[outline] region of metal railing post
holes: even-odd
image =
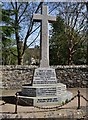
[[[77,109],[80,109],[80,91],[78,89],[78,96],[77,94],[78,98],[78,105]]]
[[[16,100],[15,111],[16,115],[17,113],[17,107],[19,99],[18,95],[20,94],[18,93],[16,93]]]

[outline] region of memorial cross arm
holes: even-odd
[[[49,44],[48,29],[48,23],[51,22],[56,21],[56,17],[49,15],[48,14],[48,8],[45,4],[43,7],[42,5],[42,14],[34,14],[33,16],[33,20],[37,22],[37,21],[41,22],[41,37],[40,42],[41,54],[40,67],[49,67]]]
[[[40,22],[42,19],[42,15],[40,14],[34,14],[33,17],[33,21],[36,22]]]
[[[56,21],[56,17],[54,16],[50,16],[49,14],[48,19],[48,20],[50,23]]]

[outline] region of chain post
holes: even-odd
[[[77,94],[78,98],[78,105],[77,109],[80,109],[80,91],[78,89],[78,96]]]
[[[16,115],[17,113],[17,107],[19,99],[18,95],[20,94],[18,93],[16,93],[16,100],[15,111]]]

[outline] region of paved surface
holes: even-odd
[[[5,103],[4,105],[5,101],[0,100],[0,117],[3,118],[54,118],[52,117],[57,118],[85,118],[83,117],[87,116],[87,111],[88,111],[86,102],[85,100],[81,98],[81,109],[79,110],[77,110],[77,98],[75,98],[72,102],[67,104],[68,105],[63,105],[65,106],[61,107],[61,109],[47,109],[49,110],[45,109],[45,110],[43,109],[35,108],[32,106],[18,106],[18,113],[16,114],[14,114],[15,109],[15,105],[13,100],[12,98],[13,103],[11,104],[7,101],[6,105]],[[85,88],[72,88],[68,90],[70,91],[74,94],[72,95],[76,95],[78,90],[80,90],[81,94],[88,99],[87,96],[87,89]],[[10,97],[15,95],[16,91],[17,91],[19,90],[15,90],[7,91],[9,90],[5,90],[2,92],[2,96],[8,96],[6,97],[10,96]]]

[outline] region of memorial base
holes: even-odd
[[[22,90],[22,94],[23,96],[27,96],[31,98],[29,99],[32,99],[34,107],[35,106],[45,106],[58,105],[64,103],[62,102],[66,102],[66,101],[71,99],[72,97],[72,93],[66,90],[66,85],[65,85],[61,83],[57,83],[57,85],[51,86],[43,86],[41,87],[37,86],[39,87],[29,86],[23,86]],[[28,102],[28,97],[27,100]]]
[[[66,85],[65,85],[61,83],[57,83],[56,75],[55,70],[56,69],[48,68],[39,68],[37,70],[36,68],[34,75],[33,84],[32,86],[28,86],[26,85],[22,86],[22,90],[21,94],[24,96],[28,96],[31,100],[32,99],[34,107],[35,106],[44,106],[59,105],[66,101],[71,99],[72,97],[72,93],[66,90]]]

